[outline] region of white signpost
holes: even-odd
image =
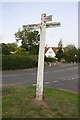
[[[36,99],[38,100],[42,100],[43,98],[43,86],[44,72],[44,60],[45,46],[45,38],[46,28],[49,28],[56,27],[60,26],[60,22],[56,22],[46,23],[47,22],[52,21],[52,15],[48,16],[47,17],[45,13],[44,12],[41,16],[41,23],[39,24],[23,25],[23,29],[33,28],[36,29],[40,29],[40,41],[39,52],[38,65],[37,78],[36,93]]]

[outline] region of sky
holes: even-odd
[[[77,48],[78,46],[78,3],[76,2],[39,2],[41,3],[37,2],[3,2],[2,5],[2,12],[0,16],[2,20],[2,29],[1,31],[0,29],[0,34],[2,32],[0,39],[0,43],[8,43],[15,42],[15,35],[14,37],[15,32],[17,32],[20,27],[22,30],[22,25],[25,25],[39,23],[41,22],[41,14],[46,13],[47,17],[48,15],[52,15],[52,22],[60,22],[61,26],[60,27],[50,28],[46,29],[46,38],[45,45],[56,47],[61,39],[64,47],[68,45],[69,44],[74,44]]]

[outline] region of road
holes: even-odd
[[[44,86],[48,86],[49,87],[63,89],[74,92],[78,92],[78,64],[74,63],[76,64],[63,64],[55,65],[51,67],[45,67],[44,76]],[[37,73],[37,69],[35,68],[33,69],[18,70],[10,71],[3,71],[2,74],[2,85],[5,86],[10,86],[25,85],[30,85],[34,86],[36,85]]]

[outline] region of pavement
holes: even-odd
[[[53,88],[63,89],[69,91],[76,92],[77,94],[78,90],[78,75],[79,77],[78,68],[78,64],[76,63],[74,64],[62,64],[52,65],[51,67],[47,66],[45,66],[44,73],[44,86],[50,87]],[[17,70],[7,71],[3,71],[2,74],[2,85],[3,87],[8,86],[6,87],[11,86],[16,86],[29,85],[34,86],[36,85],[37,77],[37,68],[32,68],[34,69]]]

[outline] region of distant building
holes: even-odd
[[[58,47],[45,47],[45,56],[49,58],[55,58],[56,54],[58,50]]]

